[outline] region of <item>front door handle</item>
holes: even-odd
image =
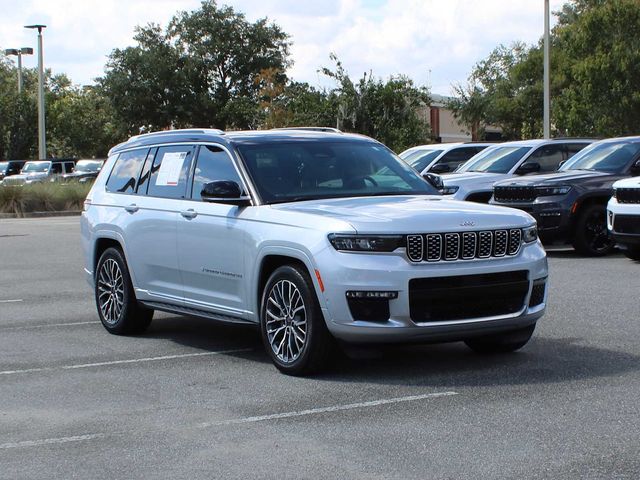
[[[126,211],[130,213],[134,213],[138,211],[139,209],[139,207],[135,204],[131,204],[129,205],[124,207]]]
[[[192,209],[187,209],[189,210],[181,211],[181,215],[185,218],[190,220],[191,219],[195,218],[198,215],[196,211]]]

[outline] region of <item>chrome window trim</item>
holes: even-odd
[[[214,146],[222,149],[228,154],[243,184],[241,186],[249,192],[253,206],[259,206],[263,204],[256,189],[251,181],[244,165],[239,156],[237,155],[224,145],[215,141],[206,142],[200,141],[198,142],[161,142],[150,144],[144,147],[138,146],[122,149],[117,152],[118,155],[125,152],[142,148],[160,148],[170,146]],[[201,203],[201,201],[187,198],[180,200],[191,201]]]

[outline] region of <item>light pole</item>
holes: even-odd
[[[28,25],[24,28],[34,29],[38,29],[38,133],[39,159],[43,160],[46,159],[46,145],[45,122],[44,80],[43,57],[43,44],[42,31],[47,25]]]
[[[22,55],[33,55],[33,49],[28,47],[24,47],[20,49],[5,49],[4,53],[8,56],[14,55],[18,57],[18,94],[21,94],[22,90],[23,83],[22,78]]]
[[[544,0],[544,62],[543,87],[544,91],[543,98],[543,135],[545,139],[550,138],[550,42],[549,25],[550,21],[549,17],[550,13],[549,0]]]

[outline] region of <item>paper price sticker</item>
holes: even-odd
[[[159,169],[156,181],[156,186],[177,186],[179,181],[184,162],[188,152],[165,152],[162,158],[160,169]]]

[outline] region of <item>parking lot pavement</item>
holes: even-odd
[[[314,378],[292,378],[279,374],[270,363],[254,329],[224,327],[206,321],[160,314],[143,337],[118,337],[107,334],[99,324],[90,289],[83,279],[77,218],[0,220],[0,478],[370,478],[640,478],[640,306],[640,265],[619,256],[594,259],[580,258],[571,251],[550,253],[551,304],[532,341],[519,353],[503,356],[477,356],[460,344],[387,347],[344,361],[332,371]]]

